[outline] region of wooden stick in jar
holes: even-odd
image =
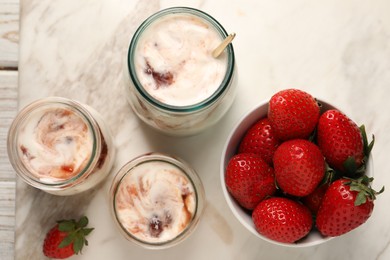
[[[227,46],[227,45],[231,43],[234,38],[236,34],[234,33],[233,33],[229,35],[213,50],[212,55],[215,58],[219,57],[224,50]]]

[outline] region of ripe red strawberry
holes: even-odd
[[[377,192],[371,189],[368,185],[374,179],[364,176],[356,180],[348,179],[344,178],[337,180],[330,185],[325,194],[317,214],[316,225],[321,234],[325,236],[339,236],[348,232],[356,228],[366,222],[371,215],[374,205],[373,200],[375,200],[377,194],[383,192],[384,188],[381,191]]]
[[[328,167],[325,173],[325,177],[323,179],[314,191],[308,195],[302,198],[301,200],[305,206],[309,208],[309,210],[314,214],[312,215],[316,215],[321,204],[324,196],[331,183],[337,179],[338,177],[334,171],[334,170]]]
[[[343,172],[353,174],[364,162],[365,155],[364,152],[364,142],[362,134],[358,126],[353,121],[340,111],[332,109],[324,112],[320,117],[317,130],[317,142],[329,165],[335,169]],[[371,151],[373,143],[371,143],[369,148]]]
[[[74,219],[70,220],[64,220],[58,221],[56,225],[48,232],[45,238],[43,245],[43,251],[44,255],[51,258],[62,259],[67,258],[75,254],[80,253],[84,245],[89,245],[85,238],[94,228],[85,228],[88,224],[88,218],[83,215],[77,223]]]
[[[285,140],[299,138],[304,139],[308,138],[315,128],[320,115],[320,107],[314,98],[309,94],[303,91],[296,89],[286,89],[274,94],[269,101],[268,116],[276,134],[281,140]]]
[[[292,140],[286,141],[279,146],[275,152],[273,160],[275,177],[278,185],[283,191],[291,195],[298,196],[305,196],[313,192],[323,178],[325,174],[326,167],[324,158],[319,148],[313,143],[309,141],[301,139],[296,139]]]
[[[276,149],[280,143],[279,139],[277,138],[269,121],[267,117],[265,117],[256,122],[246,133],[240,144],[239,149],[239,153],[254,153],[260,155],[268,164],[272,165],[272,161],[273,155]]]
[[[292,243],[306,236],[311,230],[313,223],[311,213],[305,206],[300,203],[290,199],[282,197],[275,197],[266,199],[259,203],[252,213],[252,218],[257,232],[266,237],[273,240],[284,243]]]
[[[302,201],[305,206],[308,207],[311,212],[315,215],[316,215],[320,206],[322,202],[322,200],[329,186],[329,183],[323,183],[325,184],[320,184],[313,192],[306,196],[302,198]]]
[[[225,175],[225,180],[227,188],[230,193],[242,207],[251,210],[255,208],[257,204],[267,196],[273,195],[276,190],[274,179],[274,175],[273,168],[268,165],[259,155],[247,153],[242,153],[232,157],[228,163]]]

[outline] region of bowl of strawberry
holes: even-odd
[[[261,103],[242,117],[231,132],[224,147],[221,160],[221,180],[223,192],[228,205],[241,224],[256,236],[272,243],[286,246],[301,247],[317,245],[347,233],[364,224],[372,214],[376,197],[384,188],[377,192],[371,188],[373,177],[372,159],[370,155],[374,142],[374,135],[368,143],[364,125],[360,127],[336,107],[322,100],[317,99],[307,92],[297,89],[286,89],[276,93],[268,100]]]

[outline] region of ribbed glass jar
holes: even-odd
[[[232,44],[229,44],[222,54],[217,58],[212,57],[212,52],[228,35],[222,25],[210,15],[199,10],[185,7],[173,7],[161,11],[149,17],[142,23],[133,36],[129,46],[125,69],[125,87],[128,100],[132,108],[139,118],[151,127],[169,135],[184,136],[197,134],[218,122],[227,111],[233,102],[236,87],[235,66],[235,57]]]
[[[205,200],[203,184],[194,170],[186,163],[180,159],[165,154],[155,153],[150,153],[138,157],[125,164],[116,175],[110,189],[112,215],[122,235],[128,240],[148,249],[161,249],[171,247],[186,239],[195,229],[203,212]]]
[[[101,117],[93,108],[69,99],[57,97],[48,97],[36,101],[23,108],[16,116],[9,130],[7,144],[9,159],[18,176],[22,178],[29,185],[49,193],[57,195],[73,195],[92,188],[102,181],[108,174],[113,164],[115,152],[111,134]]]

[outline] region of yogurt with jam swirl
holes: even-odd
[[[194,15],[180,13],[182,14],[172,14],[161,17],[158,21],[151,24],[143,33],[138,42],[134,58],[135,67],[139,81],[146,91],[157,100],[165,104],[176,106],[185,106],[197,104],[205,100],[215,93],[226,75],[227,65],[227,55],[225,52],[217,59],[212,56],[212,52],[222,41],[221,36],[210,23]]]
[[[69,179],[78,174],[87,164],[90,159],[93,148],[93,137],[90,129],[82,118],[74,112],[68,109],[62,108],[55,108],[36,111],[20,130],[18,139],[20,156],[24,164],[30,171],[33,175],[42,180],[64,180]]]
[[[114,162],[115,150],[110,130],[107,126],[98,112],[91,107],[73,100],[59,97],[47,97],[35,101],[21,109],[13,121],[8,132],[7,143],[7,150],[10,161],[17,174],[28,184],[49,193],[62,196],[73,195],[93,188],[106,178]]]
[[[173,7],[159,11],[148,18],[141,24],[133,35],[129,46],[124,80],[127,98],[135,114],[148,125],[166,134],[176,136],[185,136],[197,134],[217,123],[228,110],[232,103],[236,92],[237,85],[234,50],[232,44],[228,45],[219,57],[214,58],[212,53],[228,35],[223,27],[210,15],[200,10],[186,7]]]
[[[183,171],[170,163],[159,161],[154,161],[141,164],[135,167],[122,179],[117,191],[115,198],[116,211],[118,219],[124,229],[125,229],[133,236],[142,241],[154,243],[168,241],[178,236],[188,225],[191,222],[196,209],[196,197],[193,186]]]
[[[204,209],[205,197],[204,187],[198,175],[187,163],[180,159],[166,154],[152,152],[136,157],[125,164],[114,177],[110,190],[111,210],[113,218],[123,236],[128,240],[147,249],[162,249],[171,247],[181,242],[191,235],[197,226]]]

